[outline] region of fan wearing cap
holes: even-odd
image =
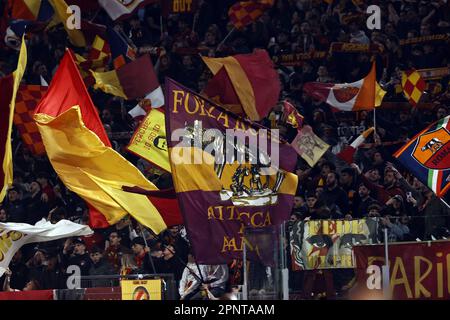
[[[153,269],[150,262],[150,258],[148,254],[148,249],[145,244],[144,238],[140,237],[137,237],[133,239],[131,244],[133,253],[134,253],[134,259],[135,263],[138,268],[138,272],[141,273],[154,273]]]
[[[80,238],[76,238],[75,240],[67,239],[63,249],[63,253],[62,257],[63,263],[66,268],[69,266],[74,265],[80,267],[82,277],[89,275],[89,271],[91,264],[91,260],[89,255],[86,251],[86,246],[84,241]]]

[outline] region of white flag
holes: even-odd
[[[58,239],[76,236],[84,236],[92,234],[93,232],[88,226],[77,224],[67,220],[62,220],[55,224],[43,219],[34,225],[24,224],[26,223],[0,223],[0,276],[2,276],[14,255],[22,246],[29,243],[50,241]]]
[[[161,86],[158,87],[158,88],[148,94],[144,99],[146,99],[150,100],[152,109],[153,108],[159,108],[165,105],[164,95]],[[138,104],[137,104],[133,109],[128,112],[131,116],[133,119],[139,117],[144,117],[148,114],[147,111]]]
[[[153,3],[157,2],[157,0],[99,0],[99,3],[113,20],[116,20],[120,18],[125,18],[130,15],[134,13],[135,10],[142,6]]]

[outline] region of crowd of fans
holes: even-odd
[[[279,0],[254,23],[242,30],[236,30],[223,42],[233,28],[227,16],[227,10],[234,1],[206,1],[201,1],[196,15],[172,15],[164,19],[161,30],[159,5],[150,5],[128,20],[116,23],[142,52],[149,52],[153,48],[163,48],[152,58],[161,84],[167,76],[200,93],[211,76],[198,54],[216,57],[252,52],[256,48],[265,48],[272,57],[282,54],[327,51],[332,42],[346,42],[381,45],[385,50],[376,56],[378,81],[387,92],[384,100],[398,103],[398,108],[378,109],[374,118],[373,112],[334,113],[327,104],[311,98],[302,91],[303,83],[313,81],[334,83],[353,82],[364,77],[370,69],[372,55],[368,53],[332,53],[323,59],[305,60],[301,66],[289,67],[276,64],[282,86],[280,102],[262,123],[279,129],[287,140],[293,139],[293,132],[283,117],[283,99],[289,100],[305,118],[316,134],[332,147],[312,169],[299,157],[296,173],[299,181],[290,223],[305,219],[348,219],[379,216],[380,225],[389,229],[389,241],[407,241],[440,239],[449,236],[449,208],[431,191],[393,159],[392,154],[418,132],[429,124],[448,115],[450,106],[449,75],[434,81],[421,100],[426,107],[403,107],[407,102],[398,88],[401,83],[401,70],[444,67],[450,67],[448,40],[405,46],[400,45],[402,39],[450,33],[450,11],[448,1],[393,0],[372,2],[381,7],[381,30],[369,30],[366,26],[365,4],[360,1]],[[5,290],[66,288],[66,266],[78,264],[84,276],[138,273],[172,273],[180,285],[180,297],[199,298],[198,293],[185,292],[182,285],[199,279],[183,226],[172,227],[157,237],[128,218],[109,228],[95,231],[92,236],[23,247],[14,257],[9,271],[2,280]],[[83,224],[90,223],[86,204],[62,184],[45,156],[35,156],[22,144],[18,132],[13,133],[14,183],[0,209],[0,222],[22,222],[33,224],[43,218],[56,222],[64,218]],[[171,176],[125,151],[129,136],[136,126],[126,113],[140,101],[124,101],[90,88],[91,95],[115,149],[136,165],[160,188],[171,187]],[[33,34],[28,43],[29,57],[25,80],[26,84],[39,84],[41,76],[49,83],[69,43],[63,28]],[[200,266],[205,277],[215,280],[203,287],[209,288],[210,297],[222,295],[230,284],[236,284],[235,272],[223,266]],[[376,131],[356,153],[353,164],[347,165],[334,156],[361,132],[373,125],[376,119]],[[0,75],[6,75],[14,70],[17,54],[11,49],[5,48],[0,51]],[[109,19],[103,11],[95,16],[95,23],[105,23]],[[82,54],[87,51],[74,49]]]

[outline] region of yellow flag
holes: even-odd
[[[15,110],[15,103],[18,89],[25,71],[27,63],[27,50],[25,41],[25,37],[23,35],[22,39],[21,48],[20,52],[16,71],[14,73],[14,79],[12,96],[10,105],[9,106],[9,117],[7,134],[5,147],[5,151],[3,159],[2,168],[4,175],[4,181],[2,181],[2,188],[0,194],[0,201],[1,203],[6,195],[7,188],[12,185],[13,181],[13,167],[12,150],[11,141],[12,127]]]
[[[115,224],[128,213],[134,217],[142,224],[158,233],[166,228],[158,211],[145,196],[134,196],[130,193],[122,191],[122,186],[142,188],[148,190],[158,190],[155,186],[145,178],[140,171],[113,149],[104,145],[95,133],[86,128],[82,120],[80,106],[74,106],[56,118],[42,113],[36,114],[35,118],[49,158],[59,177],[70,190],[76,193],[104,215],[109,224]],[[122,206],[126,201],[126,207]]]
[[[166,138],[165,120],[165,116],[163,112],[154,109],[153,108],[142,122],[132,138],[127,148],[131,152],[169,172],[171,172],[171,167],[170,163]]]
[[[54,9],[56,15],[60,22],[62,22],[71,42],[74,46],[81,47],[85,47],[88,45],[84,36],[83,32],[79,29],[74,28],[67,23],[72,23],[74,18],[71,13],[67,13],[68,9],[67,3],[63,0],[50,0],[50,3]],[[81,21],[81,16],[80,19]]]
[[[128,99],[124,92],[116,71],[116,70],[105,72],[95,72],[91,70],[91,72],[96,82],[94,86],[95,89],[100,89],[105,92],[125,99]]]

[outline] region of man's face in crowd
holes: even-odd
[[[141,254],[144,250],[144,247],[142,245],[138,244],[134,244],[132,247],[133,253],[137,255]]]
[[[303,22],[300,27],[300,30],[302,34],[308,34],[310,31],[310,26],[308,22]]]
[[[170,234],[173,236],[177,236],[179,232],[179,228],[178,226],[174,226],[170,228]]]
[[[378,170],[376,169],[371,169],[373,170],[369,171],[369,180],[373,182],[378,182],[381,177]]]
[[[436,117],[437,115],[437,119],[441,119],[445,117],[447,114],[447,112],[445,108],[440,108],[437,110]]]
[[[33,193],[40,191],[40,187],[38,183],[35,181],[33,181],[30,186],[30,190],[32,194]]]
[[[173,257],[175,253],[174,247],[169,245],[170,246],[165,247],[164,251],[163,252],[164,257],[165,259],[169,259]]]
[[[83,255],[85,252],[86,248],[84,244],[80,243],[76,243],[74,246],[74,253],[77,255]]]
[[[345,172],[343,172],[340,177],[340,183],[346,185],[351,183],[352,181],[352,177],[349,173]]]
[[[329,187],[333,187],[337,184],[336,177],[335,173],[334,172],[330,172],[327,176],[326,181],[326,185]]]
[[[96,264],[101,260],[103,256],[102,253],[98,252],[95,252],[90,254],[90,257],[93,263]]]
[[[296,196],[295,198],[294,196],[294,208],[298,208],[302,206],[304,203],[304,201],[302,197],[300,197]]]
[[[316,202],[317,202],[317,198],[315,197],[308,197],[306,201],[308,208],[313,208]]]
[[[391,171],[389,171],[385,173],[384,178],[384,183],[386,186],[390,186],[395,183],[395,179],[396,180],[393,172]]]
[[[322,177],[327,177],[328,175],[331,171],[330,167],[328,165],[324,165],[323,167],[322,165],[321,173]]]
[[[112,232],[114,233],[111,233],[109,237],[110,245],[114,246],[118,246],[120,243],[121,239],[116,232]]]
[[[110,122],[111,120],[111,115],[110,111],[105,109],[105,110],[102,111],[102,120],[105,122]]]
[[[0,212],[0,222],[6,222],[7,216],[6,211],[3,209],[1,209]]]
[[[369,191],[367,187],[364,185],[360,185],[358,191],[359,195],[361,198],[365,198],[369,195]]]
[[[381,154],[382,153],[376,152],[374,155],[374,162],[375,164],[379,164],[383,163],[383,158]]]
[[[11,190],[10,192],[9,190],[8,197],[9,201],[12,202],[17,201],[19,199],[19,195],[17,191],[15,190]]]

